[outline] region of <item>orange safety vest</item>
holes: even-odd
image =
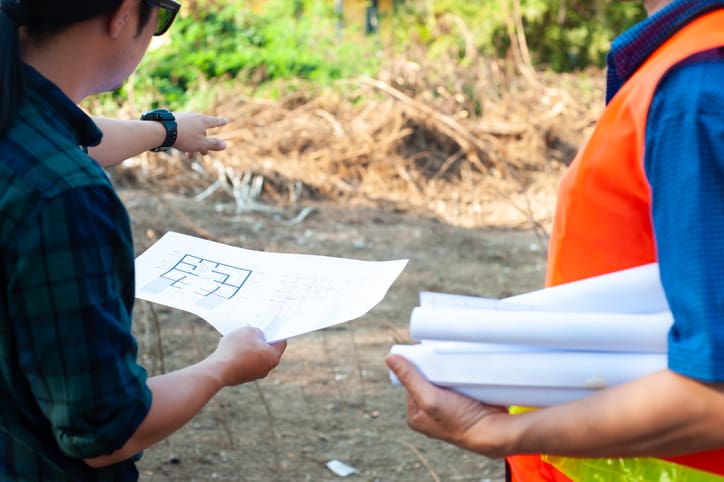
[[[667,71],[680,62],[697,53],[724,46],[724,9],[719,9],[695,19],[659,47],[631,77],[609,103],[591,137],[578,154],[561,183],[549,251],[546,285],[551,286],[654,262],[657,258],[652,224],[650,187],[644,169],[645,133],[649,108],[657,86]],[[629,481],[658,480],[709,482],[724,482],[724,449],[672,458],[589,459],[531,455],[508,457],[513,482]]]

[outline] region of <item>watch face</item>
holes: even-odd
[[[163,109],[157,109],[144,113],[142,117],[143,120],[159,120],[157,121],[166,120],[176,120],[173,114],[167,110]]]

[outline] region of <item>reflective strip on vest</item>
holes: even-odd
[[[572,164],[561,183],[550,244],[546,286],[552,286],[636,266],[656,261],[649,185],[644,170],[644,139],[649,106],[659,82],[672,67],[694,54],[724,45],[724,9],[719,9],[693,20],[658,48],[623,86],[606,108],[593,133]],[[724,482],[724,448],[716,451],[671,458],[667,460],[655,458],[595,459],[527,455],[508,457],[513,482]],[[511,407],[511,413],[521,413],[521,408]]]
[[[542,459],[553,466],[574,481],[599,482],[720,482],[724,480],[722,476],[702,471],[656,458],[599,459],[566,458],[543,455]]]

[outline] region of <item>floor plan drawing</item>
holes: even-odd
[[[189,295],[194,295],[198,298],[197,303],[208,308],[212,308],[227,300],[231,299],[238,293],[253,272],[248,269],[233,266],[197,256],[185,254],[177,263],[144,288],[156,292],[171,288],[184,291]]]
[[[243,326],[253,326],[262,330],[268,342],[278,341],[358,318],[380,302],[392,283],[405,267],[408,260],[368,261],[303,254],[255,251],[169,231],[136,259],[136,298],[191,312],[206,320],[223,335]]]

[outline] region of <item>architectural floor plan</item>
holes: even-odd
[[[250,325],[258,327],[264,331],[269,342],[288,338],[360,317],[381,301],[391,285],[404,268],[408,260],[382,261],[366,261],[320,256],[253,251],[172,232],[167,234],[136,259],[136,297],[191,312],[203,318],[223,334],[241,326]]]

